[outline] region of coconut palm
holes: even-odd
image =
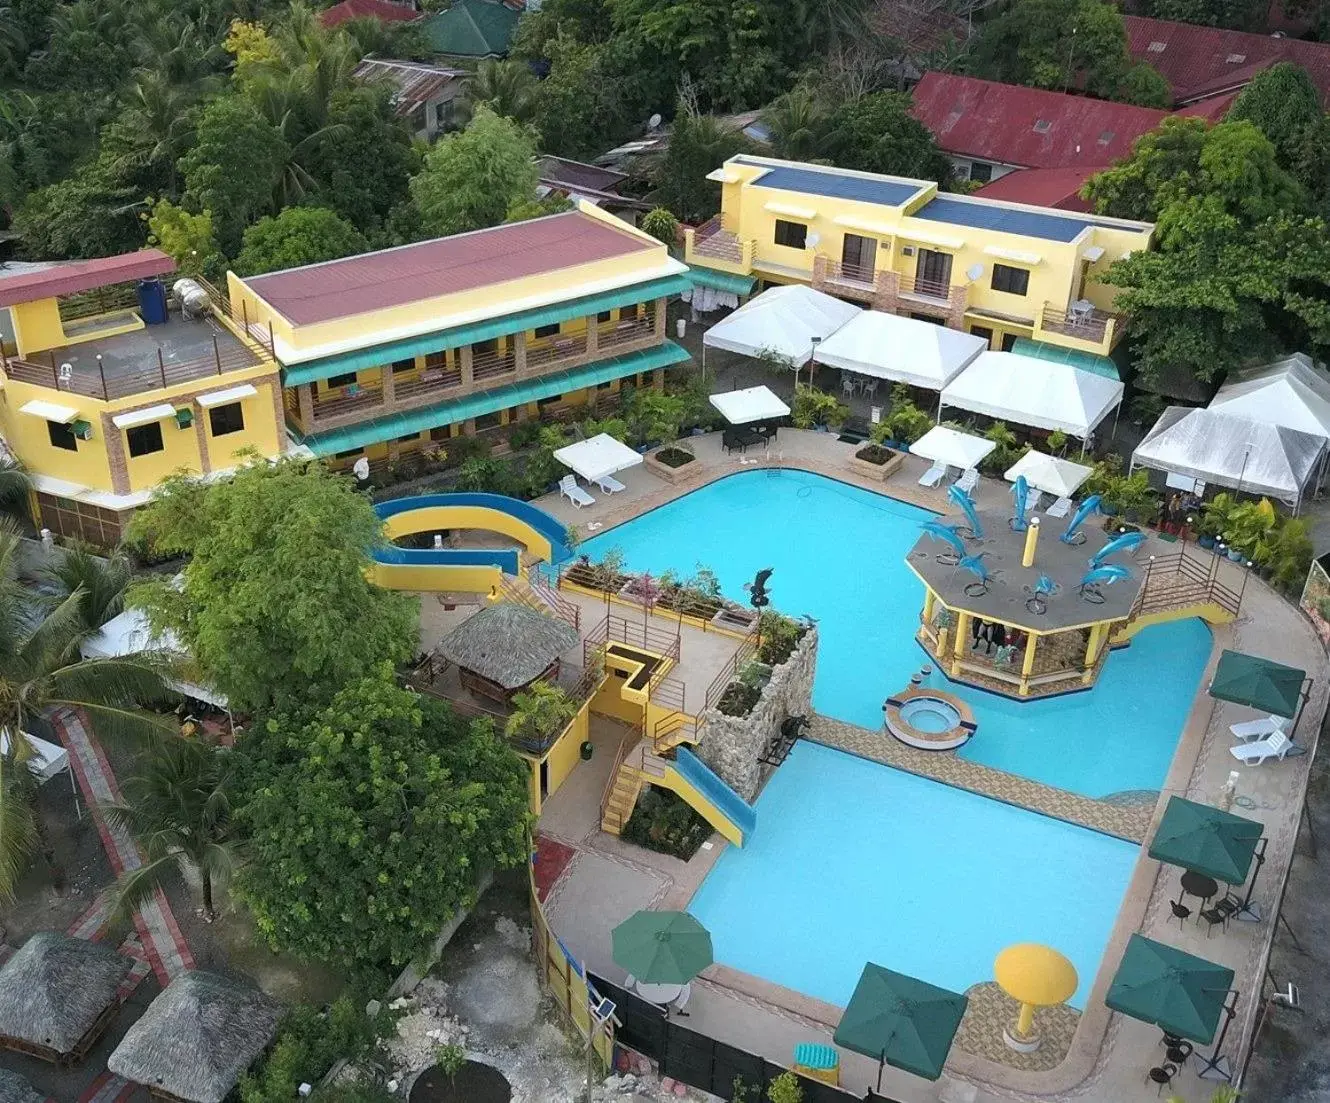
[[[0,513],[5,513],[21,519],[26,519],[30,516],[29,503],[32,486],[29,476],[22,464],[11,455],[5,452],[0,452]]]
[[[48,570],[47,577],[60,601],[75,598],[84,634],[91,635],[124,610],[125,593],[132,576],[132,568],[127,557],[118,550],[103,558],[85,547],[73,547],[66,550]]]
[[[776,99],[762,113],[762,120],[769,129],[774,147],[780,156],[797,160],[810,160],[818,157],[826,135],[827,114],[824,103],[806,87],[800,85]]]
[[[468,101],[471,108],[481,105],[487,106],[497,115],[519,122],[529,122],[535,114],[539,86],[537,79],[525,63],[514,60],[488,60],[481,62],[469,84]]]
[[[106,808],[112,821],[126,828],[134,837],[144,857],[144,865],[125,874],[118,887],[117,909],[122,915],[134,911],[173,871],[200,882],[203,918],[210,923],[216,916],[214,889],[225,889],[235,865],[234,834],[230,802],[231,758],[224,750],[178,739],[149,758],[143,773],[126,781],[126,802]]]

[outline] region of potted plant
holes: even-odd
[[[505,727],[506,737],[517,742],[543,748],[563,731],[577,714],[578,706],[561,688],[543,681],[536,681],[512,697],[513,713],[508,717]]]
[[[830,425],[839,426],[849,415],[849,408],[838,400],[836,396],[805,384],[797,384],[792,409],[791,419],[797,429],[814,429],[825,432]]]

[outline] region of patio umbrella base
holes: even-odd
[[[1223,1055],[1211,1058],[1207,1058],[1198,1054],[1193,1057],[1199,1078],[1206,1080],[1226,1082],[1232,1082],[1232,1070],[1228,1057]]]
[[[1249,903],[1241,908],[1238,912],[1233,915],[1234,920],[1246,922],[1261,922],[1263,918],[1257,905],[1253,903]]]
[[[1010,1025],[1003,1029],[1003,1038],[1006,1045],[1014,1051],[1022,1053],[1032,1053],[1038,1050],[1042,1043],[1042,1038],[1037,1034],[1032,1034],[1027,1037],[1020,1036]]]

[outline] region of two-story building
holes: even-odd
[[[288,427],[313,453],[352,465],[361,456],[379,462],[462,435],[503,434],[517,421],[556,418],[578,407],[601,413],[617,402],[624,387],[660,385],[666,367],[687,359],[687,352],[666,338],[666,299],[689,286],[686,266],[669,256],[664,244],[585,203],[565,213],[244,279],[229,275],[230,299],[255,331],[270,339],[281,367]]]
[[[1121,319],[1114,309],[1115,290],[1101,280],[1113,261],[1150,245],[1153,225],[964,195],[940,194],[936,183],[739,154],[708,176],[722,185],[722,212],[715,220],[685,234],[688,264],[776,283],[802,283],[877,310],[930,320],[985,337],[994,349],[1010,350],[1020,337],[1092,354],[1107,354],[1122,337]]]
[[[174,271],[174,261],[150,248],[128,255],[26,268],[8,277],[0,271],[0,307],[8,310],[8,323],[0,332],[0,436],[33,477],[37,522],[61,535],[103,545],[115,545],[130,514],[150,498],[155,487],[174,472],[219,476],[255,456],[273,459],[287,447],[280,382],[267,337],[230,316],[226,300],[200,282],[182,287],[187,294],[173,305],[161,278]]]

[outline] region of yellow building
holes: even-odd
[[[505,435],[516,421],[554,419],[576,408],[603,414],[629,386],[660,385],[665,367],[687,359],[686,351],[666,339],[666,299],[689,286],[684,265],[669,256],[664,244],[585,203],[578,210],[246,279],[229,275],[230,297],[249,323],[271,340],[282,369],[288,424],[313,453],[351,464],[363,456],[376,463],[462,435]]]
[[[32,475],[39,524],[57,533],[103,545],[116,544],[129,515],[150,498],[155,487],[170,474],[218,475],[253,456],[276,457],[286,446],[279,376],[266,342],[232,320],[225,299],[198,283],[179,311],[170,310],[161,278],[175,270],[173,260],[155,249],[122,256],[28,268],[0,279],[0,307],[7,308],[6,325],[0,325],[0,436]]]
[[[992,348],[1007,350],[1021,337],[1091,354],[1106,354],[1122,336],[1121,318],[1113,310],[1115,291],[1100,280],[1113,261],[1150,245],[1153,225],[961,195],[940,194],[934,182],[877,175],[823,166],[739,155],[708,176],[722,185],[722,214],[705,226],[685,232],[688,264],[776,283],[799,282],[886,312],[932,320],[985,337]]]

